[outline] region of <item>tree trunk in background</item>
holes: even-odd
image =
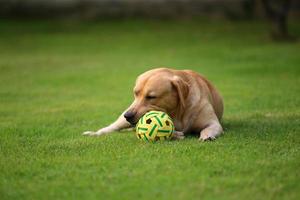
[[[262,0],[262,3],[268,18],[270,19],[272,24],[272,28],[271,35],[273,39],[278,40],[292,41],[296,39],[296,38],[290,35],[288,31],[288,15],[290,8],[291,1],[289,0]]]

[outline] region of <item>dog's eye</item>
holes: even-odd
[[[155,96],[148,95],[147,94],[146,99],[150,100],[151,99],[155,99],[157,97]]]

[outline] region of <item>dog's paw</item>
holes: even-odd
[[[90,136],[99,136],[107,134],[112,132],[116,130],[110,127],[106,127],[104,128],[103,128],[95,132],[93,131],[86,131],[81,135]]]
[[[90,131],[86,131],[82,133],[82,135],[87,136],[99,136],[103,134],[104,133],[97,131],[99,132]]]
[[[183,132],[175,131],[174,132],[172,138],[172,139],[179,140],[186,138],[185,137]]]
[[[206,133],[202,133],[199,139],[201,141],[211,141],[216,139],[217,138]]]
[[[82,135],[87,136],[92,136],[96,134],[96,132],[90,131],[86,131],[82,133]]]

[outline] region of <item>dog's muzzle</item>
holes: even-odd
[[[124,115],[125,119],[130,123],[134,125],[136,123],[135,120],[136,112],[131,111],[127,111]]]

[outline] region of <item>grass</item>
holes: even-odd
[[[300,195],[300,77],[300,59],[299,55],[300,43],[274,43],[268,39],[267,26],[263,23],[252,22],[200,21],[175,21],[126,20],[100,22],[0,21],[0,171],[0,199],[200,199],[299,199]],[[179,69],[189,68],[202,73],[215,84],[225,99],[224,135],[215,141],[202,143],[195,137],[188,137],[184,140],[149,144],[138,141],[133,132],[113,134],[97,138],[83,137],[81,133],[87,130],[95,130],[112,122],[132,100],[131,92],[136,76],[155,66],[169,66]],[[291,24],[291,32],[300,36],[300,25]]]

